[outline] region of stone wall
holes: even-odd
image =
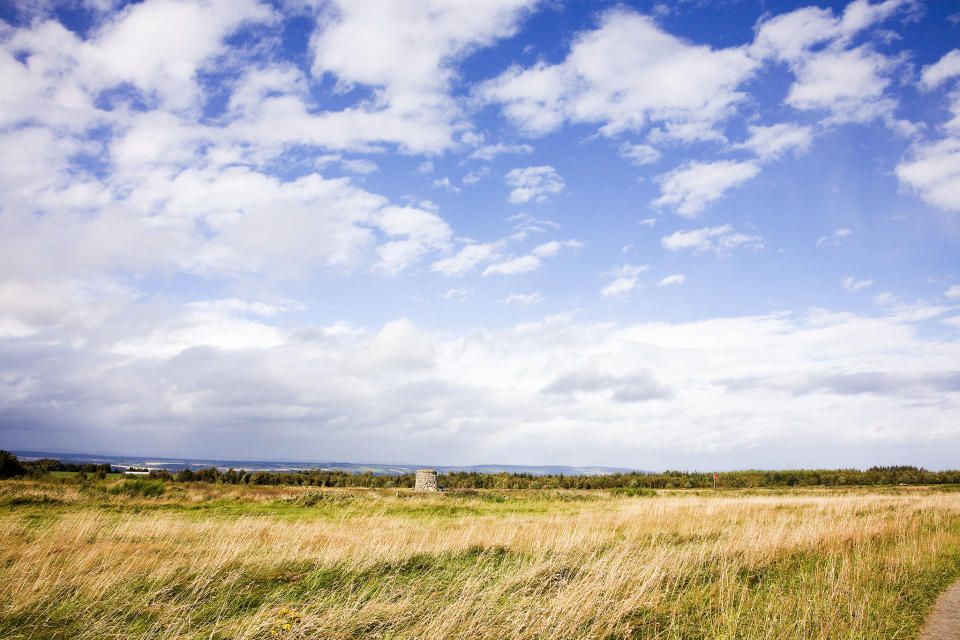
[[[439,491],[439,488],[437,480],[437,472],[432,469],[421,469],[416,472],[415,489],[417,491]]]

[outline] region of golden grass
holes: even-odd
[[[299,506],[299,489],[251,490],[202,486],[148,500],[89,494],[73,486],[7,482],[0,495],[10,505],[0,508],[0,637],[45,638],[740,638],[911,638],[942,586],[960,575],[960,494],[913,490],[882,495],[863,492],[788,492],[783,495],[695,495],[681,492],[649,498],[612,498],[604,494],[513,493],[499,502],[484,496],[428,495],[367,491],[306,492],[314,506]]]

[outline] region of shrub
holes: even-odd
[[[132,497],[155,497],[163,494],[165,490],[165,484],[159,480],[153,480],[145,478],[136,478],[132,479],[127,479],[109,489],[110,493],[116,495],[126,495]]]
[[[653,489],[638,487],[617,487],[609,490],[611,496],[647,497],[656,496],[657,492]]]
[[[14,454],[8,451],[0,450],[0,478],[13,477],[25,474],[25,469]]]

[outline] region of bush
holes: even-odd
[[[617,488],[613,488],[609,491],[611,496],[646,497],[656,496],[657,492],[653,489],[637,487],[619,487]]]
[[[127,479],[109,489],[110,493],[116,495],[126,495],[132,497],[153,497],[162,495],[165,490],[165,483],[159,480],[153,480],[145,478],[137,478],[133,479]]]
[[[8,451],[0,450],[0,478],[12,477],[24,475],[25,469],[14,454]]]

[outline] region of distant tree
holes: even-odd
[[[155,469],[150,471],[148,477],[151,478],[167,481],[173,481],[174,479],[173,475],[169,471],[165,469]]]
[[[17,476],[25,475],[26,471],[15,455],[8,451],[0,450],[0,478],[7,478]]]

